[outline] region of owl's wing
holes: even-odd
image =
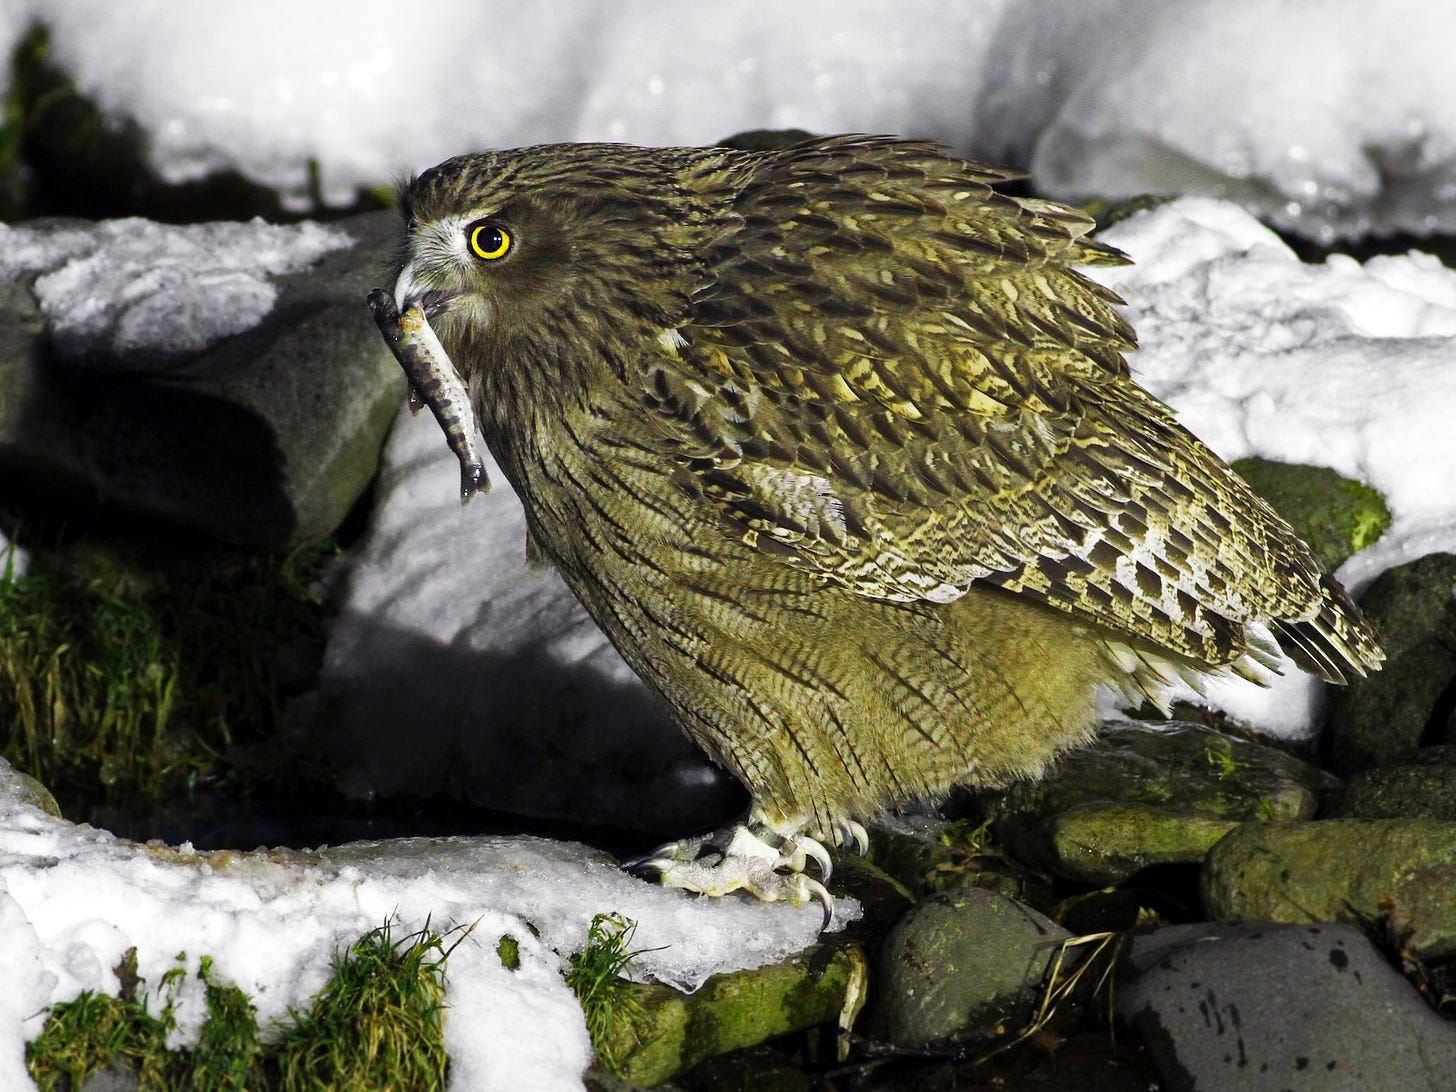
[[[1132,331],[1114,310],[1117,297],[1070,267],[1125,261],[1117,251],[1084,237],[1092,221],[1060,206],[996,193],[1002,174],[945,158],[928,145],[843,138],[781,153],[743,187],[728,228],[712,247],[688,320],[643,365],[642,394],[693,488],[720,513],[725,529],[767,553],[877,599],[950,601],[977,580],[1021,593],[1108,629],[1210,664],[1233,662],[1245,652],[1247,620],[1267,621],[1288,651],[1328,678],[1377,654],[1350,630],[1356,615],[1285,523],[1129,377],[1122,353],[1136,346]]]

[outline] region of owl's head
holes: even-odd
[[[735,153],[587,145],[540,146],[455,157],[419,175],[399,195],[407,230],[394,297],[401,311],[418,302],[467,380],[496,362],[583,357],[585,348],[617,372],[641,337],[655,337],[682,321],[703,250],[725,190],[712,184],[713,167]]]

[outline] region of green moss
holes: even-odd
[[[210,957],[202,957],[199,976],[205,982],[205,999],[208,1015],[193,1051],[189,1087],[199,1092],[242,1092],[246,1089],[259,1087],[263,1073],[255,1008],[246,994],[237,985],[222,983],[214,978]]]
[[[500,937],[497,946],[497,954],[502,964],[507,970],[514,971],[518,970],[521,962],[520,958],[519,941],[514,937],[507,934]]]
[[[1331,572],[1352,555],[1374,543],[1390,525],[1391,515],[1381,494],[1366,484],[1343,477],[1329,468],[1282,463],[1256,457],[1239,460],[1231,465],[1259,495],[1277,510],[1309,545],[1325,569]]]
[[[118,998],[85,990],[72,1001],[55,1005],[40,1036],[26,1047],[27,1067],[41,1092],[57,1089],[78,1089],[89,1075],[116,1066],[134,1075],[141,1088],[168,1089],[186,1087],[186,1058],[167,1049],[166,1037],[176,1025],[171,997],[183,972],[180,966],[164,975],[159,992],[162,1002],[159,1016],[149,1013],[146,995],[136,998],[135,949],[131,949],[116,970],[122,991]]]
[[[656,1085],[712,1056],[747,1047],[786,1034],[842,1019],[846,1005],[859,1003],[851,995],[862,987],[866,967],[864,954],[854,946],[822,950],[817,957],[712,977],[692,995],[661,986],[626,984],[635,1012],[633,1019],[614,1028],[612,1049],[620,1076],[643,1086]]]
[[[23,579],[7,566],[0,575],[0,754],[55,792],[69,814],[87,817],[98,804],[132,810],[162,797],[233,773],[227,754],[235,743],[275,736],[286,677],[279,650],[321,647],[322,604],[312,585],[335,550],[326,545],[275,557],[223,554],[179,559],[165,572],[116,551],[85,547],[51,557],[37,556]]]

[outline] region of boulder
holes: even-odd
[[[1441,1018],[1358,930],[1348,925],[1243,924],[1172,925],[1137,937],[1128,952],[1117,1002],[1118,1017],[1136,1027],[1156,1060],[1167,1092],[1217,1089],[1221,1092],[1264,1092],[1271,1089],[1365,1092],[1433,1092],[1449,1088],[1456,1069],[1456,1027]]]

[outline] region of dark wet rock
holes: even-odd
[[[1383,669],[1332,691],[1328,729],[1337,766],[1346,772],[1407,761],[1424,743],[1445,743],[1451,709],[1444,704],[1456,682],[1456,607],[1452,594],[1456,578],[1456,554],[1434,553],[1384,572],[1372,582],[1360,598],[1360,604],[1380,632],[1387,656]]]
[[[1330,468],[1277,462],[1256,456],[1235,461],[1233,468],[1295,528],[1326,570],[1332,572],[1353,554],[1373,544],[1390,525],[1391,514],[1380,493],[1366,484],[1343,477]]]
[[[754,1046],[781,1035],[844,1019],[846,1024],[864,1002],[868,974],[865,954],[856,945],[832,941],[786,962],[709,978],[697,991],[689,995],[665,986],[634,984],[628,988],[640,1008],[637,1017],[617,1023],[612,1044],[621,1076],[636,1085],[655,1086],[715,1055]]]
[[[1019,783],[988,804],[997,814],[995,833],[1011,853],[1033,865],[1068,878],[1099,884],[1114,883],[1152,865],[1200,862],[1211,846],[1244,821],[1309,818],[1315,813],[1319,792],[1332,786],[1333,780],[1305,762],[1271,747],[1228,736],[1205,726],[1181,722],[1129,722],[1108,727],[1090,748],[1067,755],[1043,781]]]
[[[1456,822],[1456,765],[1429,762],[1364,770],[1351,775],[1341,788],[1328,797],[1321,809],[1321,818],[1351,818],[1384,819],[1417,818]]]
[[[1421,960],[1456,956],[1456,823],[1424,819],[1396,820],[1335,819],[1304,823],[1253,823],[1237,828],[1210,850],[1201,879],[1202,898],[1210,918],[1290,922],[1383,921],[1385,929],[1401,948]]]
[[[43,314],[33,293],[36,270],[17,282],[0,285],[0,466],[8,489],[80,513],[95,508],[159,517],[247,547],[280,548],[323,537],[336,528],[374,475],[384,437],[404,396],[404,381],[361,303],[398,231],[396,215],[385,213],[359,216],[336,225],[354,244],[325,254],[311,268],[270,278],[276,299],[255,324],[210,341],[197,334],[193,316],[181,305],[175,317],[183,348],[137,341],[135,309],[118,308],[98,321],[76,314]],[[115,224],[57,220],[37,230],[79,239],[116,231]],[[127,301],[165,314],[166,299]]]
[[[1289,925],[1246,923],[1172,926],[1135,938],[1126,962],[1130,972],[1118,991],[1117,1014],[1139,1031],[1158,1062],[1167,1092],[1214,1088],[1224,1092],[1263,1092],[1274,1089],[1367,1092],[1420,1092],[1450,1089],[1456,1066],[1456,1027],[1428,1008],[1420,996],[1359,931],[1345,924]]]
[[[930,896],[905,915],[886,938],[879,960],[874,1025],[878,1033],[899,1046],[915,1047],[961,1037],[980,1031],[997,1033],[1027,1022],[1047,968],[1070,933],[1030,907],[987,890],[965,887]]]

